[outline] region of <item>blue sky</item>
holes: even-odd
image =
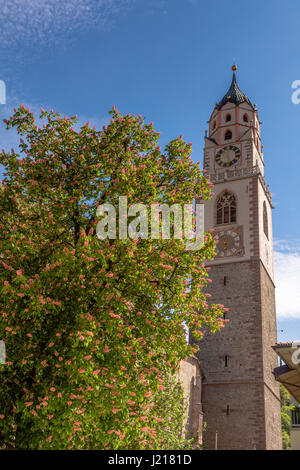
[[[78,114],[80,121],[102,126],[108,117],[108,111],[114,103],[122,113],[132,112],[144,115],[162,134],[162,145],[182,133],[186,140],[193,143],[195,161],[202,160],[203,137],[206,123],[215,104],[226,92],[231,80],[231,66],[234,60],[238,66],[237,78],[240,87],[258,107],[262,128],[262,135],[266,168],[265,176],[272,192],[275,208],[273,213],[278,316],[279,337],[280,341],[300,339],[300,227],[298,186],[300,151],[300,106],[292,103],[292,82],[300,78],[299,30],[300,0],[278,1],[216,0],[212,2],[198,0],[54,0],[0,0],[0,79],[5,81],[7,89],[7,104],[0,106],[0,117],[7,117],[15,106],[23,103],[37,113],[40,107],[53,108],[69,115]],[[16,138],[5,130],[2,121],[0,127],[1,147],[16,147]]]

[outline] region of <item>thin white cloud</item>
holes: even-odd
[[[294,240],[276,240],[274,244],[274,257],[275,273],[276,295],[276,305],[278,318],[283,319],[300,319],[300,242],[299,238]]]
[[[16,44],[21,44],[23,48],[25,43],[29,43],[32,45],[49,42],[56,43],[64,36],[71,32],[93,28],[105,27],[112,21],[114,16],[121,13],[134,3],[135,0],[0,0],[0,9],[1,13],[0,20],[0,46],[10,48]]]

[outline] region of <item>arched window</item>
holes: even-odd
[[[231,114],[228,113],[226,116],[226,122],[232,121],[231,120]]]
[[[248,116],[249,115],[245,114],[243,116],[243,120],[244,122],[248,122],[249,121]]]
[[[225,140],[229,140],[232,139],[232,132],[229,130],[227,130],[225,134]]]
[[[213,124],[212,129],[213,127],[213,131],[216,127],[216,121],[214,121]]]
[[[263,229],[265,234],[267,238],[268,239],[269,239],[268,232],[268,217],[266,203],[264,200],[263,207]]]
[[[229,191],[226,190],[220,194],[217,200],[217,224],[221,224],[234,223],[236,222],[236,197]]]

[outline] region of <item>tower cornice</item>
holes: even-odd
[[[258,165],[255,166],[236,169],[231,170],[227,169],[224,171],[210,174],[210,178],[213,184],[223,183],[235,180],[248,178],[250,177],[257,176],[261,183],[267,197],[272,208],[275,208],[272,204],[272,197],[271,193],[268,188],[264,178]]]

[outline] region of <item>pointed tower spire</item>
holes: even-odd
[[[228,102],[234,103],[234,104],[238,105],[243,102],[247,102],[248,103],[253,107],[249,99],[240,89],[237,84],[236,78],[236,74],[237,66],[234,64],[232,67],[233,75],[231,84],[227,92],[222,99],[218,104],[216,107],[219,109],[223,106]]]

